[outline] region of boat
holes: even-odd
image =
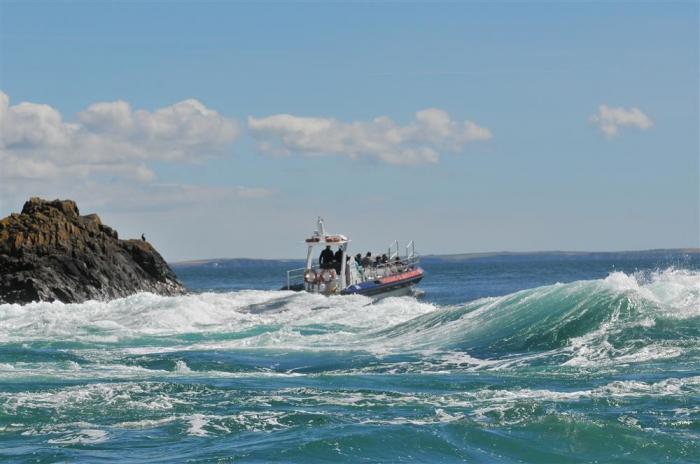
[[[304,240],[307,247],[306,265],[302,268],[288,270],[286,284],[282,290],[302,291],[326,295],[363,295],[377,299],[389,296],[400,296],[413,294],[415,285],[419,283],[424,275],[424,270],[419,265],[419,258],[415,251],[415,245],[413,240],[406,245],[404,255],[400,256],[399,241],[394,241],[388,248],[387,254],[388,260],[380,263],[374,262],[370,265],[363,266],[357,263],[349,252],[350,239],[346,235],[326,233],[323,219],[319,217],[317,221],[317,227],[311,236]],[[318,248],[322,249],[327,246],[336,247],[341,253],[341,261],[323,265],[314,263]]]

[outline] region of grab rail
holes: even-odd
[[[415,244],[413,240],[411,240],[406,246],[406,256],[407,258],[411,258],[415,257]],[[409,255],[409,247],[411,251]]]
[[[389,245],[387,254],[389,258],[389,259],[393,259],[398,256],[399,256],[399,245],[398,240],[396,240]],[[395,251],[394,253],[394,249],[395,247]]]
[[[292,269],[287,271],[287,284],[286,289],[290,290],[292,286],[300,285],[304,285],[304,274],[307,270],[306,266],[301,268]],[[314,270],[315,272],[320,269],[320,265],[312,265],[310,269]]]

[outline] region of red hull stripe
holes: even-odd
[[[424,273],[419,269],[415,269],[415,270],[392,276],[385,277],[380,279],[380,284],[387,284],[396,282],[416,277]]]

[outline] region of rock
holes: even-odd
[[[164,295],[178,295],[185,293],[185,288],[161,256],[148,242],[140,240],[120,240],[116,231],[102,222],[97,214],[81,216],[75,202],[71,200],[60,200],[48,201],[38,198],[32,198],[24,204],[21,214],[13,213],[0,220],[0,303],[26,303],[34,301],[61,301],[65,303],[81,302],[92,299],[103,300],[122,297],[144,291]]]

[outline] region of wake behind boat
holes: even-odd
[[[401,258],[398,241],[394,242],[383,257],[379,256],[372,259],[369,252],[363,259],[359,254],[354,258],[348,253],[351,240],[343,234],[326,234],[323,218],[319,217],[317,227],[312,236],[306,239],[307,253],[305,267],[287,271],[287,281],[283,289],[328,295],[338,294],[343,295],[358,294],[378,298],[411,294],[415,285],[424,277],[424,270],[418,266],[419,260],[412,240],[405,248],[405,255]],[[313,264],[316,247],[325,248],[320,254],[318,264]],[[335,254],[331,247],[337,247]]]

